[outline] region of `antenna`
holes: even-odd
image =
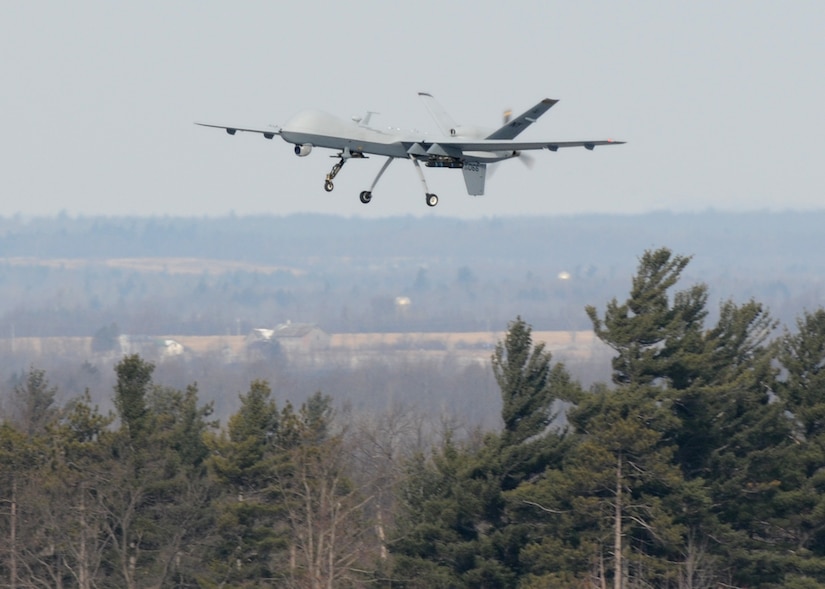
[[[372,115],[376,115],[381,113],[374,111],[367,111],[364,117],[352,117],[352,120],[359,124],[361,126],[368,127]]]

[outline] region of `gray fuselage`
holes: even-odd
[[[344,120],[321,111],[307,110],[292,117],[281,129],[281,137],[286,141],[293,144],[341,150],[343,153],[358,157],[366,155],[376,155],[397,158],[408,158],[412,155],[425,161],[430,158],[421,152],[439,143],[439,139],[422,133],[395,131],[385,131]],[[489,163],[510,158],[517,154],[513,151],[497,152],[465,152],[456,155],[456,160]],[[473,129],[472,135],[459,134],[444,139],[448,142],[463,139],[479,139],[485,131]]]

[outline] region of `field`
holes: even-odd
[[[24,267],[41,267],[55,269],[77,270],[89,267],[100,266],[113,269],[133,270],[138,272],[163,273],[174,275],[187,274],[191,275],[208,274],[219,274],[238,271],[271,274],[278,272],[286,272],[296,276],[306,274],[303,270],[287,267],[230,260],[219,260],[179,257],[168,257],[158,258],[146,257],[101,259],[51,258],[45,259],[30,257],[10,257],[2,259],[5,265]]]
[[[322,349],[291,351],[290,358],[297,361],[305,359],[315,363],[334,358],[339,359],[347,355],[363,358],[402,354],[431,357],[443,357],[448,355],[462,364],[488,362],[496,344],[506,335],[502,332],[470,332],[466,333],[365,333],[331,334],[328,346]],[[37,356],[91,356],[92,337],[52,337],[48,338],[0,338],[0,355],[21,353]],[[547,331],[533,333],[534,342],[544,342],[547,348],[562,360],[585,360],[605,353],[607,349],[590,331]],[[196,356],[217,352],[237,358],[243,357],[247,340],[246,336],[191,336],[170,335],[157,337],[152,340],[173,340],[182,345],[187,353]]]

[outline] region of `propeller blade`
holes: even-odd
[[[526,153],[519,152],[516,158],[520,160],[528,169],[532,169],[535,163],[535,158],[532,156]],[[500,162],[488,165],[487,175],[488,179],[494,176]],[[502,125],[506,125],[511,120],[512,114],[512,109],[508,108],[503,113],[503,121]]]
[[[532,170],[535,164],[535,159],[531,154],[521,152],[518,157],[518,158],[528,169]]]

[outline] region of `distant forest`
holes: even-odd
[[[584,305],[602,303],[623,290],[642,251],[663,246],[693,257],[686,279],[715,285],[709,312],[717,313],[720,301],[758,299],[786,324],[801,311],[822,304],[825,263],[825,213],[710,213],[693,214],[595,215],[469,220],[405,217],[373,220],[316,215],[204,218],[16,217],[0,219],[0,337],[91,336],[115,323],[123,334],[233,335],[287,321],[314,323],[329,333],[400,331],[501,331],[517,314],[529,318],[536,330],[589,329]],[[406,297],[411,303],[400,309],[397,297]]]

